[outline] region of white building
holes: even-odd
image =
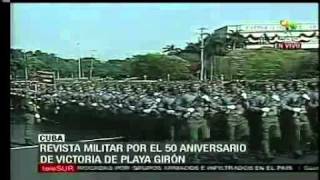
[[[268,47],[286,49],[314,49],[319,48],[319,29],[318,24],[314,23],[298,23],[295,30],[288,31],[280,24],[261,24],[239,25],[228,25],[221,28],[215,30],[214,33],[216,36],[224,40],[228,39],[230,34],[237,31],[244,37],[246,38],[246,48],[251,49],[257,49],[263,47]]]

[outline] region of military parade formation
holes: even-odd
[[[37,84],[28,88],[22,87],[21,83],[12,82],[11,89],[11,105],[12,111],[23,111],[22,116],[26,119],[25,136],[26,144],[32,144],[32,127],[35,122],[51,120],[76,126],[87,126],[91,124],[96,124],[98,128],[106,128],[118,130],[120,134],[137,140],[156,141],[188,141],[192,142],[209,141],[244,142],[248,144],[251,152],[260,152],[265,159],[273,159],[276,154],[287,152],[295,158],[301,157],[307,151],[317,151],[318,131],[319,124],[318,119],[318,81],[310,80],[272,81],[219,81],[201,82],[197,81],[125,82],[112,82],[78,81],[58,82],[55,87],[47,87]]]

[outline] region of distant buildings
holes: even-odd
[[[242,36],[246,38],[246,44],[245,48],[250,49],[258,49],[262,47],[268,47],[284,49],[314,49],[319,48],[319,29],[318,24],[314,23],[297,23],[297,29],[289,31],[279,24],[258,24],[236,25],[228,25],[221,28],[215,30],[214,33],[216,37],[221,38],[221,40],[227,40],[233,32],[238,31]]]

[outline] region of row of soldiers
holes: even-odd
[[[275,152],[280,152],[285,144],[287,150],[291,151],[295,157],[300,157],[305,149],[316,147],[318,122],[318,89],[317,82],[299,81],[281,82],[260,82],[234,81],[232,82],[214,82],[206,83],[192,82],[150,83],[128,83],[124,84],[114,83],[70,83],[58,85],[57,90],[39,87],[36,93],[17,93],[25,99],[24,108],[30,113],[25,113],[29,123],[35,118],[40,120],[40,115],[45,117],[46,111],[51,111],[57,116],[67,107],[72,111],[76,107],[84,109],[89,109],[117,117],[125,115],[126,118],[135,116],[139,118],[161,121],[165,126],[158,123],[158,128],[165,132],[170,140],[179,140],[184,137],[193,142],[201,140],[215,140],[219,134],[225,134],[224,139],[230,142],[243,141],[258,145],[267,159],[272,159]],[[30,133],[30,128],[26,129],[26,138]],[[138,126],[143,132],[142,125]],[[142,121],[135,123],[148,123]]]

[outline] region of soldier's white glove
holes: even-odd
[[[124,106],[122,104],[118,104],[118,107],[122,108]]]
[[[135,106],[129,106],[130,111],[131,110],[135,110]]]
[[[110,108],[110,105],[103,105],[103,107],[107,109]]]
[[[227,108],[229,109],[233,109],[231,110],[236,109],[236,106],[234,105],[228,105]]]
[[[146,113],[150,113],[151,111],[151,109],[144,109],[143,112]]]
[[[40,106],[36,106],[37,109],[40,109]]]
[[[215,100],[220,98],[218,96],[214,96],[213,100],[214,98]]]
[[[205,95],[204,94],[201,98],[208,102],[210,102],[210,100],[209,96]]]
[[[277,95],[272,95],[272,98],[277,101],[280,101],[280,97]]]
[[[261,109],[263,112],[269,112],[270,110],[270,108],[266,107],[265,107]]]
[[[66,101],[62,101],[62,104],[66,104],[67,102]]]
[[[176,112],[173,110],[167,110],[166,113],[169,114],[174,114]]]
[[[40,119],[40,115],[37,113],[36,112],[35,117],[36,119]]]
[[[196,110],[193,108],[188,108],[187,111],[192,113],[193,112]]]
[[[85,106],[85,104],[81,102],[77,104],[80,106]]]
[[[310,98],[307,94],[303,94],[302,97],[307,100],[310,100]]]
[[[191,113],[189,112],[183,115],[184,119],[185,118],[189,117]]]
[[[267,115],[267,113],[265,112],[263,112],[262,117],[266,117]]]
[[[76,102],[76,100],[71,100],[71,102]]]
[[[156,102],[160,103],[158,102],[161,102],[161,100],[162,99],[158,98],[157,97]]]
[[[57,114],[58,114],[58,111],[61,109],[59,108],[61,107],[57,106],[54,111],[56,115]],[[56,112],[57,112],[57,113],[56,113]]]
[[[90,104],[94,107],[99,106],[97,105],[99,104],[95,103]]]
[[[243,92],[241,95],[244,99],[247,99],[247,94]]]
[[[300,112],[301,110],[301,108],[293,108],[292,110],[295,112]]]

